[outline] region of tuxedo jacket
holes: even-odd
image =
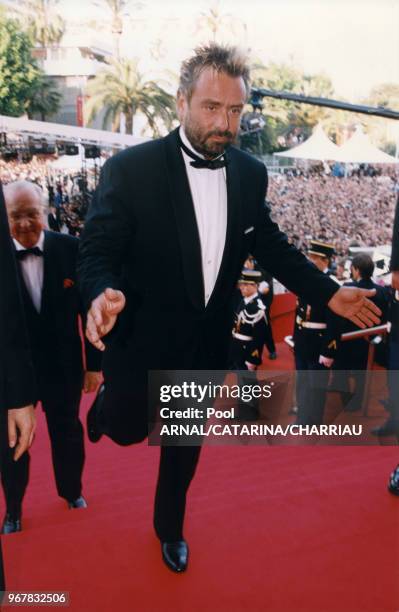
[[[21,293],[13,244],[9,231],[7,216],[2,192],[0,184],[0,281],[1,285],[0,296],[0,409],[22,407],[34,402],[36,392],[34,375]]]
[[[51,213],[49,213],[47,217],[49,229],[56,232],[60,232],[60,225],[58,213],[55,216]]]
[[[397,200],[395,217],[394,224],[392,242],[391,267],[390,265],[392,271],[396,271],[399,270],[399,195]]]
[[[76,270],[78,247],[78,240],[70,236],[46,230],[43,251],[44,272],[40,314],[35,308],[22,276],[21,266],[19,266],[22,290],[34,367],[39,384],[39,395],[43,393],[43,388],[56,386],[58,394],[64,387],[67,392],[71,386],[80,388],[83,374],[83,363],[82,344],[79,323],[79,314],[84,318],[83,308],[76,280]],[[86,359],[86,370],[101,371],[102,354],[85,339]]]
[[[397,200],[392,242],[391,269],[393,271],[399,271],[399,195]],[[399,342],[399,300],[395,297],[399,294],[395,291],[393,293],[391,305],[390,318],[392,324],[391,333],[391,337],[395,342]]]
[[[6,410],[25,406],[34,403],[36,399],[36,387],[23,306],[14,252],[14,247],[10,235],[2,190],[0,185],[0,281],[1,285],[0,294],[0,444],[5,443],[6,425]]]
[[[321,273],[297,250],[289,243],[286,236],[271,219],[265,204],[267,177],[265,166],[249,155],[231,146],[227,153],[227,228],[224,252],[216,284],[209,301],[205,306],[200,244],[193,203],[184,162],[175,130],[166,137],[124,150],[107,161],[102,170],[99,185],[89,211],[80,247],[79,280],[86,306],[107,287],[123,290],[127,300],[126,307],[119,316],[116,328],[110,333],[104,358],[104,376],[118,385],[131,385],[135,372],[153,369],[196,369],[198,351],[207,358],[200,369],[223,369],[226,365],[234,313],[233,304],[234,289],[245,259],[250,252],[260,264],[292,291],[300,293],[310,302],[325,304],[337,290],[337,284]]]

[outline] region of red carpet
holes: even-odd
[[[97,445],[88,444],[84,491],[89,503],[89,509],[69,511],[56,494],[50,467],[49,446],[41,413],[40,424],[33,452],[31,481],[24,508],[23,532],[3,538],[9,590],[68,590],[71,598],[70,610],[75,612],[110,611],[127,612],[209,610],[213,611],[330,612],[393,612],[399,609],[397,571],[399,558],[399,500],[386,493],[387,475],[398,460],[397,448],[309,447],[206,447],[190,495],[186,532],[191,551],[190,570],[184,575],[174,575],[161,563],[159,545],[153,534],[151,523],[152,502],[159,450],[142,445],[121,449],[104,439]]]

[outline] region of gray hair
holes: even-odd
[[[207,45],[197,47],[194,51],[195,55],[183,62],[181,67],[178,93],[184,94],[188,100],[190,100],[196,83],[203,70],[211,68],[218,72],[222,72],[232,77],[242,77],[245,85],[248,97],[250,92],[250,71],[246,56],[236,47],[222,45],[212,42]]]
[[[36,195],[44,211],[46,208],[46,203],[43,191],[37,184],[30,181],[24,180],[19,180],[3,185],[3,189],[4,197],[6,205],[10,205],[17,194],[22,191],[28,191]]]

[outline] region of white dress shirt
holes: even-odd
[[[36,310],[40,313],[41,307],[42,292],[43,286],[44,264],[43,257],[30,254],[22,260],[20,262],[23,278],[27,289],[31,297]],[[38,242],[33,246],[39,248],[43,253],[44,243],[44,233],[42,230]],[[17,251],[24,250],[26,249],[15,239],[13,239]]]
[[[221,264],[226,239],[227,219],[227,192],[225,167],[214,170],[203,168],[194,168],[189,164],[193,160],[182,150],[195,211],[196,218],[200,241],[202,261],[202,265],[205,293],[205,304],[207,304],[214,288]],[[186,136],[182,125],[180,131],[180,136],[184,144],[198,156],[203,158],[192,146]]]

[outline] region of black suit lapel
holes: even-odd
[[[164,138],[168,180],[175,214],[181,250],[184,277],[188,293],[193,304],[196,308],[203,309],[205,303],[200,240],[192,197],[183,157],[181,153],[177,138],[177,129]]]
[[[214,308],[214,306],[221,303],[222,297],[231,291],[231,283],[234,282],[238,267],[241,248],[242,233],[241,210],[241,199],[239,173],[239,168],[234,155],[234,149],[230,149],[226,154],[228,162],[226,169],[227,195],[227,225],[225,245],[221,264],[215,286],[207,306],[207,310]]]
[[[51,300],[56,287],[56,280],[58,263],[57,261],[56,254],[52,248],[52,243],[53,239],[52,232],[45,231],[45,237],[43,251],[43,262],[44,266],[43,275],[42,302],[41,300],[41,315],[45,317],[47,311],[51,310]]]
[[[38,313],[35,307],[31,296],[24,279],[20,262],[17,262],[17,266],[20,286],[25,308],[27,309],[36,316],[38,316]]]

